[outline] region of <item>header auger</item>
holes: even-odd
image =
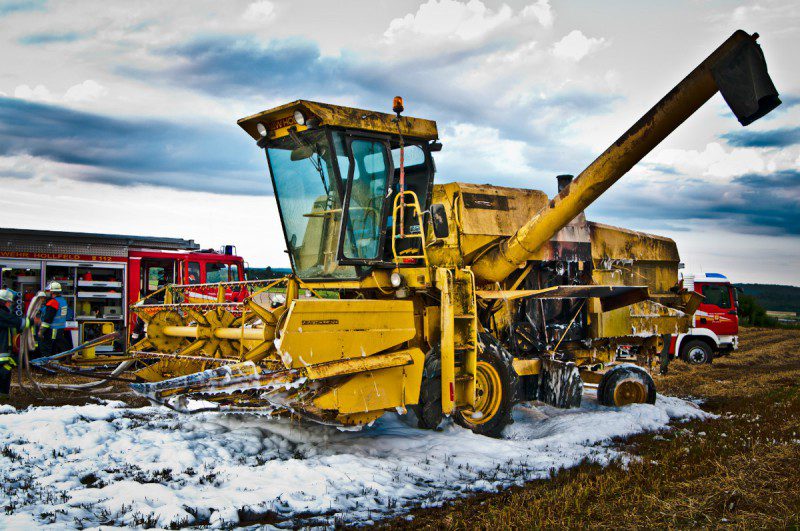
[[[273,285],[218,285],[218,302],[188,300],[189,286],[168,286],[163,304],[141,304],[132,308],[148,322],[147,337],[132,349],[151,362],[136,374],[146,382],[133,388],[155,400],[179,407],[189,398],[200,398],[226,408],[257,408],[338,425],[365,425],[388,411],[414,408],[420,427],[435,428],[446,414],[477,433],[497,436],[508,422],[514,402],[534,399],[565,408],[580,404],[584,381],[598,384],[598,401],[611,405],[655,401],[655,387],[649,373],[654,358],[666,349],[665,337],[686,329],[698,297],[677,288],[679,256],[673,240],[587,221],[582,211],[719,90],[744,126],[780,104],[755,35],[737,31],[593,162],[575,179],[559,176],[559,194],[550,200],[542,191],[462,183],[434,184],[433,154],[441,149],[435,122],[402,115],[402,101],[390,114],[300,100],[239,120],[239,124],[265,151],[294,274]],[[224,304],[226,289],[241,292],[241,302]],[[639,364],[618,363],[625,357]]]

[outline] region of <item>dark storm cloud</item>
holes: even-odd
[[[300,39],[274,40],[266,48],[253,39],[220,36],[196,39],[190,42],[162,50],[160,54],[178,59],[174,65],[159,72],[146,72],[150,74],[159,74],[163,80],[176,84],[187,85],[197,90],[216,96],[256,95],[261,94],[273,96],[288,90],[294,93],[308,93],[312,96],[320,91],[333,91],[353,88],[346,71],[346,64],[340,60],[323,58],[317,45]],[[142,74],[141,70],[126,67],[122,72],[138,76]]]
[[[800,210],[800,170],[784,170],[768,174],[747,174],[739,176],[726,184],[708,182],[701,180],[673,181],[667,176],[645,190],[638,189],[635,185],[625,186],[625,181],[621,182],[602,199],[594,211],[598,214],[616,218],[631,217],[648,220],[663,220],[677,222],[689,220],[702,220],[720,224],[732,231],[759,234],[777,234],[800,235],[800,225],[797,221]]]
[[[783,170],[768,174],[747,174],[736,177],[732,182],[741,184],[749,188],[765,190],[777,193],[788,190],[800,191],[800,171],[796,170]]]
[[[721,135],[721,138],[725,139],[728,144],[737,147],[755,147],[759,148],[770,147],[786,147],[800,143],[800,127],[784,128],[763,131],[757,131],[739,130]]]
[[[125,186],[147,184],[185,190],[239,194],[266,194],[269,190],[263,156],[251,140],[234,124],[223,126],[215,124],[184,125],[158,120],[117,119],[13,98],[0,97],[0,156],[28,155],[52,161],[74,165],[79,179]]]
[[[25,45],[40,45],[56,43],[68,43],[77,41],[85,37],[83,35],[76,32],[56,33],[43,32],[45,33],[36,33],[27,35],[18,39],[18,43]]]

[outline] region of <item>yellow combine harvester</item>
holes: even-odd
[[[549,199],[542,191],[463,183],[435,184],[433,154],[441,149],[435,121],[403,116],[402,99],[395,98],[394,115],[301,100],[239,120],[239,124],[265,151],[294,274],[270,286],[217,284],[218,302],[191,302],[185,295],[190,286],[169,286],[164,304],[137,303],[132,309],[147,322],[147,337],[132,348],[135,355],[151,362],[136,374],[146,382],[133,387],[150,398],[180,408],[188,397],[215,402],[226,408],[257,408],[347,427],[368,424],[387,411],[414,409],[421,427],[435,428],[445,415],[478,433],[497,436],[509,421],[513,403],[527,398],[563,407],[580,405],[584,381],[598,384],[599,402],[612,405],[655,401],[655,386],[648,372],[654,357],[665,350],[669,335],[685,331],[698,300],[677,288],[678,253],[673,240],[587,221],[582,211],[719,90],[744,126],[769,112],[780,103],[755,36],[738,30],[577,177],[560,176],[558,195]],[[226,290],[247,289],[243,303],[224,303]],[[638,365],[618,363],[623,353],[638,361]]]

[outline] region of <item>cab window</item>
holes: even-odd
[[[199,284],[201,276],[200,275],[200,264],[197,262],[188,262],[188,284]]]
[[[425,164],[425,153],[419,145],[411,144],[409,145],[405,145],[403,151],[403,160],[405,168],[412,168]],[[392,155],[393,165],[398,173],[400,166],[400,150],[399,146],[392,149]]]
[[[147,280],[147,291],[150,292],[156,291],[167,284],[167,273],[165,267],[151,267],[148,269]]]
[[[716,305],[721,308],[730,308],[731,306],[730,291],[728,285],[706,284],[702,286],[702,293],[705,298],[704,303]]]
[[[227,282],[229,281],[229,267],[227,264],[219,263],[206,263],[206,282],[210,283]]]
[[[232,281],[238,281],[240,280],[239,275],[239,269],[237,264],[231,264],[229,267],[229,280]]]

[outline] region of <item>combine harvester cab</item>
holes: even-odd
[[[550,199],[542,191],[460,183],[434,184],[433,154],[441,149],[435,122],[404,116],[402,99],[394,98],[394,115],[301,100],[242,119],[238,123],[265,151],[294,274],[273,284],[250,285],[244,302],[181,303],[181,287],[169,288],[169,303],[147,310],[147,336],[137,355],[154,361],[136,374],[148,383],[133,385],[138,392],[163,403],[180,406],[189,398],[215,402],[222,408],[255,408],[341,426],[362,426],[391,411],[413,408],[421,428],[435,428],[445,416],[478,433],[497,437],[509,421],[512,404],[525,398],[567,408],[580,404],[584,381],[598,384],[599,402],[612,405],[655,401],[655,387],[648,371],[657,356],[667,357],[670,335],[686,332],[701,297],[678,286],[678,252],[672,240],[586,221],[583,211],[719,90],[744,126],[780,104],[755,36],[738,30],[573,180],[562,175],[559,194]],[[639,364],[617,364],[617,353],[626,344]]]

